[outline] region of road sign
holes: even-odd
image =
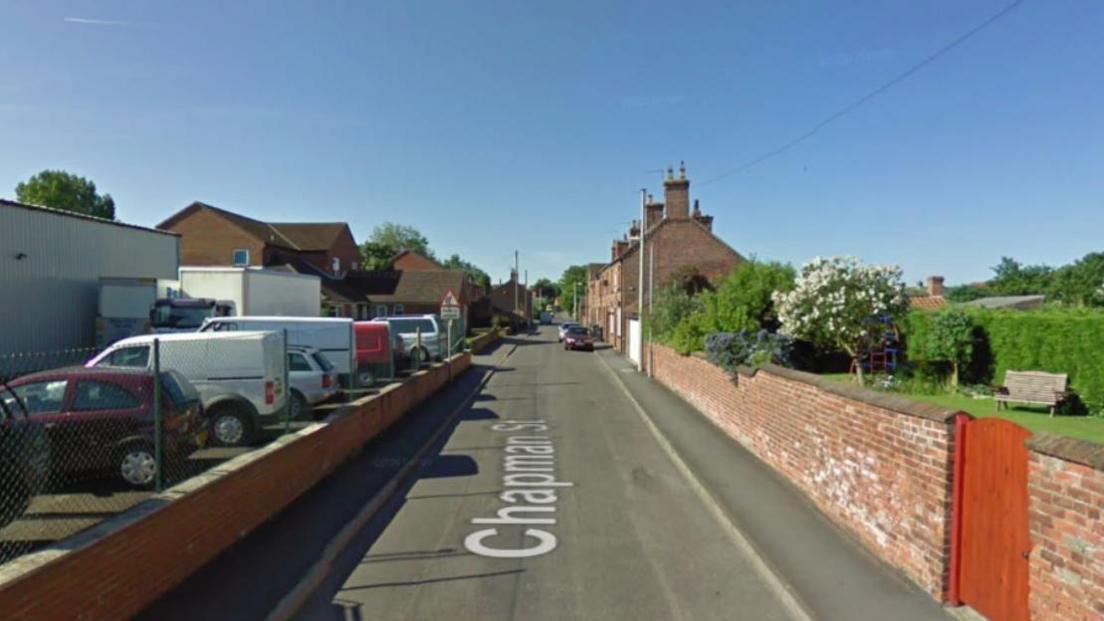
[[[453,291],[450,288],[446,293],[441,302],[440,315],[444,320],[458,320],[461,316],[461,310],[459,302]]]

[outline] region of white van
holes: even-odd
[[[333,365],[341,387],[351,387],[356,368],[355,357],[356,353],[353,320],[349,318],[290,317],[268,316],[240,316],[238,317],[214,317],[205,321],[199,331],[204,332],[220,332],[246,330],[287,331],[289,345],[312,347],[320,351]]]
[[[425,363],[435,360],[442,360],[447,348],[445,326],[438,315],[427,314],[425,315],[407,315],[383,317],[376,321],[386,321],[390,326],[392,333],[397,333],[402,337],[406,351],[410,352],[412,357],[417,354],[420,362]],[[419,332],[421,350],[418,352],[418,338]]]
[[[212,439],[218,444],[229,446],[251,444],[263,424],[278,421],[286,402],[284,345],[282,334],[273,332],[229,332],[212,334],[186,333],[136,336],[118,341],[86,363],[86,367],[109,366],[154,369],[153,343],[156,338],[159,342],[161,371],[175,370],[191,382],[199,393],[211,430]]]

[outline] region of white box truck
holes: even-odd
[[[278,316],[319,317],[321,309],[321,280],[319,276],[247,267],[200,267],[184,266],[179,269],[178,288],[184,298],[200,298],[232,302],[237,316]]]

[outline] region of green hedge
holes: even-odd
[[[1033,311],[970,309],[969,313],[979,328],[974,362],[970,365],[966,379],[978,383],[999,384],[1007,370],[1038,370],[1069,374],[1072,387],[1086,403],[1101,403],[1104,399],[1104,311],[1082,309],[1046,309]],[[923,351],[933,311],[912,311],[902,325],[908,353]],[[922,356],[909,355],[910,360],[924,362]]]

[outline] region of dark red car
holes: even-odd
[[[79,367],[40,372],[21,377],[7,385],[18,401],[29,419],[43,428],[50,447],[51,472],[55,475],[83,475],[112,472],[134,487],[145,487],[154,482],[156,474],[153,373],[147,370],[112,368],[87,368]],[[162,399],[163,457],[167,460],[182,459],[205,443],[207,434],[199,395],[187,380],[173,370],[161,373]]]
[[[585,327],[579,326],[569,326],[565,332],[563,341],[565,350],[584,349],[588,351],[594,351],[594,339]]]

